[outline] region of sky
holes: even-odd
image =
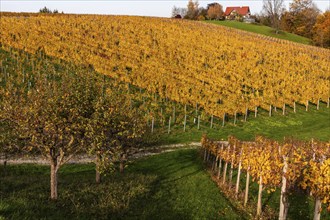
[[[189,0],[88,0],[43,0],[0,0],[0,11],[23,12],[38,12],[40,8],[46,7],[52,10],[56,9],[60,12],[79,14],[101,14],[124,15],[153,16],[158,17],[170,17],[173,6],[182,7],[186,7]],[[224,9],[229,6],[249,6],[252,14],[259,13],[262,9],[262,0],[248,0],[244,1],[236,0],[212,0],[214,1],[198,0],[200,7],[205,7],[210,3],[217,2],[223,5]],[[330,0],[314,0],[318,8],[323,12],[330,8]],[[293,0],[284,0],[287,10],[291,1]]]

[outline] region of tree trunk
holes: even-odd
[[[272,106],[270,104],[269,113],[269,117],[273,116],[272,115]]]
[[[168,129],[168,134],[170,134],[171,128],[171,117],[169,118]]]
[[[7,174],[7,159],[5,159],[3,163],[4,169],[4,176],[8,175]]]
[[[313,220],[320,220],[321,212],[321,200],[318,198],[316,198],[315,205],[314,216]]]
[[[226,112],[225,114],[224,112],[223,119],[222,127],[224,127],[225,123]]]
[[[248,112],[248,108],[246,108],[244,121],[246,122],[247,120]]]
[[[234,126],[236,124],[237,118],[237,112],[235,110],[234,121]]]
[[[199,131],[200,128],[200,115],[198,115],[198,126],[197,127]]]
[[[307,99],[306,106],[306,111],[308,111],[309,103],[309,101]]]
[[[292,103],[294,104],[294,113],[296,113],[296,102]]]
[[[95,179],[97,184],[99,184],[101,181],[100,166],[101,160],[101,156],[98,152],[96,155],[96,174]]]
[[[211,119],[210,128],[214,127],[213,126],[213,115],[211,115]]]
[[[184,120],[184,133],[186,130],[186,125],[187,115],[185,113]]]
[[[255,118],[257,118],[258,108],[256,105],[255,110]]]
[[[288,208],[288,200],[287,189],[286,184],[287,186],[287,180],[285,176],[286,172],[287,174],[288,165],[286,159],[286,157],[283,157],[284,161],[283,171],[282,178],[281,194],[280,199],[280,207],[279,216],[279,220],[285,220],[287,216]]]
[[[173,110],[173,123],[175,123],[176,117],[176,107],[174,105]]]
[[[4,153],[4,160],[3,164],[4,168],[4,176],[8,175],[7,174],[7,160],[8,158],[7,153]]]
[[[126,153],[122,154],[120,162],[120,173],[123,173],[124,171],[125,164],[126,160],[126,154],[124,154]]]
[[[250,176],[249,171],[247,171],[246,182],[245,192],[244,201],[244,207],[246,207],[248,199],[249,189]]]
[[[329,96],[327,103],[327,108],[329,108],[330,106],[330,98]]]
[[[283,115],[285,115],[286,106],[287,105],[283,104]]]
[[[95,179],[97,184],[101,183],[101,175],[99,171],[100,170],[96,170],[96,178]]]
[[[58,172],[57,158],[52,158],[50,159],[51,167],[50,181],[51,195],[51,199],[53,200],[57,200],[58,196],[57,188],[58,186]]]
[[[318,99],[317,104],[317,110],[319,110],[320,100],[321,99]]]
[[[163,108],[161,108],[160,110],[161,112],[161,116],[163,125],[164,127],[166,122],[164,121],[166,121],[163,115]]]
[[[152,117],[151,131],[153,134],[154,130],[154,117]]]
[[[259,183],[258,199],[257,206],[257,216],[260,216],[261,215],[262,207],[262,192],[263,188],[262,181],[262,176],[260,176]]]

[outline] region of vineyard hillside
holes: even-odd
[[[20,49],[30,53],[42,53],[78,64],[88,65],[99,72],[121,81],[129,83],[171,100],[190,105],[203,109],[209,114],[220,117],[226,117],[226,115],[247,114],[252,111],[258,112],[258,108],[269,110],[270,115],[274,108],[282,108],[284,115],[286,106],[290,106],[295,109],[296,103],[304,105],[307,111],[310,103],[314,103],[319,107],[320,102],[325,102],[329,107],[329,50],[303,45],[220,26],[197,22],[173,19],[126,16],[74,15],[57,15],[15,16],[5,15],[0,19],[1,47]]]
[[[0,164],[0,210],[0,219],[40,218],[61,219],[65,216],[107,219],[168,217],[172,219],[207,219],[211,216],[224,219],[310,219],[314,212],[314,219],[329,219],[330,203],[329,190],[330,178],[330,123],[330,50],[301,44],[217,25],[180,19],[122,16],[15,13],[0,13]],[[47,158],[49,167],[10,164],[10,158]],[[68,161],[77,158],[94,158],[93,164],[65,166]],[[175,150],[143,159],[143,155]]]

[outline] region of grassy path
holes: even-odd
[[[243,219],[230,202],[223,197],[216,185],[205,171],[196,149],[174,151],[139,159],[130,165],[124,174],[115,173],[107,175],[99,185],[94,183],[94,164],[76,164],[66,165],[60,169],[59,180],[59,200],[55,202],[49,200],[49,166],[29,164],[9,165],[5,175],[2,164],[0,167],[0,219]]]
[[[130,172],[157,175],[158,179],[145,202],[141,207],[140,217],[148,219],[237,219],[242,219],[231,204],[220,194],[219,190],[204,169],[196,150],[192,149],[190,150],[180,150],[155,156],[145,160],[138,161],[135,165],[131,167]]]

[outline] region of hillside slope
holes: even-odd
[[[311,43],[311,40],[307,38],[294,34],[282,31],[281,30],[279,34],[276,34],[273,28],[266,26],[257,24],[253,24],[235,21],[206,21],[207,23],[211,23],[224,26],[238,29],[268,36],[284,40],[292,41],[293,42],[300,43],[308,45]]]
[[[283,116],[283,110],[274,111],[271,118],[266,110],[259,110],[256,119],[253,112],[250,112],[245,122],[245,115],[237,115],[236,122],[234,117],[226,117],[223,125],[223,118],[219,117],[212,117],[201,109],[196,109],[196,106],[186,106],[183,104],[160,98],[157,94],[152,93],[130,85],[120,83],[117,85],[109,78],[93,70],[89,66],[83,65],[75,65],[53,57],[36,55],[14,50],[6,51],[0,48],[0,89],[7,84],[8,80],[17,81],[16,86],[33,86],[37,79],[41,79],[39,74],[46,75],[49,79],[53,73],[58,77],[70,73],[77,73],[89,79],[92,76],[103,84],[99,86],[106,87],[108,91],[112,90],[121,91],[127,96],[129,96],[134,106],[139,106],[140,111],[144,111],[150,131],[154,125],[155,133],[161,136],[158,144],[183,143],[194,141],[200,141],[203,133],[207,133],[211,137],[217,139],[227,139],[228,135],[234,135],[239,138],[245,140],[252,140],[257,135],[262,135],[277,140],[282,141],[284,137],[292,137],[299,139],[308,140],[312,138],[324,141],[330,141],[330,130],[330,110],[325,103],[321,103],[318,111],[316,105],[310,105],[308,113],[303,105],[296,105],[296,114],[292,108],[286,108],[286,115]],[[171,131],[168,135],[168,122],[171,116]],[[196,120],[199,115],[200,123]],[[186,118],[186,125],[183,124]],[[153,119],[153,125],[150,123]]]
[[[224,27],[189,21],[181,21],[170,19],[121,16],[70,15],[47,16],[42,15],[34,17],[11,17],[3,16],[1,20],[1,44],[5,47],[12,47],[25,50],[31,53],[42,53],[78,64],[84,64],[93,67],[96,71],[109,75],[117,80],[124,81],[183,104],[190,104],[204,110],[208,113],[220,117],[225,114],[234,115],[255,110],[259,107],[272,111],[273,107],[283,108],[287,105],[293,106],[297,103],[305,105],[307,109],[310,102],[317,104],[321,101],[329,103],[329,50],[302,45],[232,29]]]

